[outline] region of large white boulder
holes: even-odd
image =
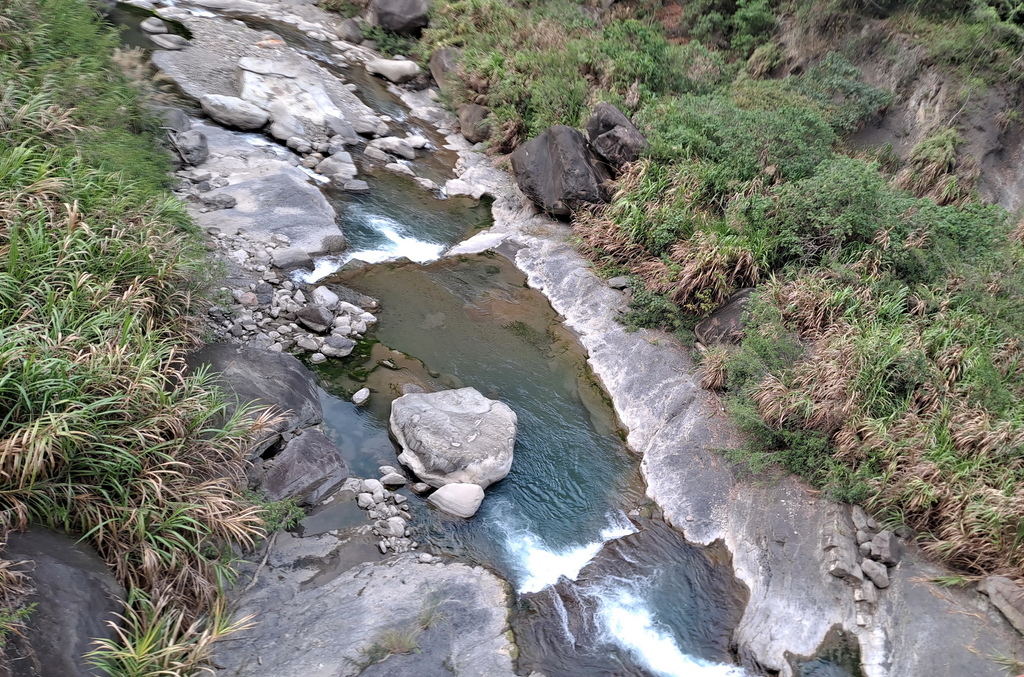
[[[456,483],[471,483],[484,488],[506,476],[511,468],[518,417],[509,406],[499,401],[486,398],[473,387],[431,393],[411,393],[394,400],[390,420],[391,430],[402,449],[398,459],[425,482],[435,487]]]

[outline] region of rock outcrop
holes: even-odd
[[[743,315],[754,290],[749,288],[739,291],[730,297],[726,303],[714,311],[707,317],[698,322],[694,329],[694,333],[699,341],[707,346],[718,344],[734,344],[740,342],[744,335]]]
[[[614,105],[600,102],[595,108],[586,125],[586,135],[593,149],[612,166],[617,169],[628,163],[637,160],[649,145],[646,139],[626,116]]]
[[[446,47],[435,51],[431,56],[429,63],[429,70],[437,85],[440,90],[445,90],[449,83],[450,76],[456,69],[461,53],[457,48]]]
[[[398,459],[423,481],[435,487],[456,483],[476,484],[483,488],[505,477],[511,468],[517,425],[516,414],[508,405],[485,397],[472,387],[431,393],[411,393],[396,399],[392,404],[390,423],[392,433],[402,449]]]
[[[376,23],[382,27],[397,34],[409,37],[417,36],[421,30],[428,25],[430,5],[429,0],[373,0],[370,4],[370,12]]]
[[[249,102],[237,97],[210,94],[202,97],[199,101],[204,112],[217,122],[223,125],[243,130],[254,130],[259,129],[266,125],[270,118],[268,113],[261,108]]]
[[[36,605],[27,622],[28,630],[23,637],[15,633],[7,636],[15,657],[11,662],[13,677],[91,677],[102,674],[98,669],[90,667],[82,656],[93,648],[92,641],[97,638],[114,638],[114,632],[107,622],[117,620],[116,614],[123,612],[124,589],[117,583],[109,568],[92,549],[65,535],[43,529],[33,529],[27,533],[10,533],[3,557],[24,564],[14,567],[26,573],[34,589],[26,602]]]
[[[267,561],[267,570],[261,572],[252,588],[245,590],[237,600],[239,618],[255,613],[259,623],[232,636],[232,641],[216,644],[214,659],[220,677],[252,677],[271,674],[275,677],[356,676],[416,677],[450,675],[457,677],[514,677],[511,656],[515,650],[508,637],[508,597],[501,581],[481,567],[436,562],[430,555],[406,555],[384,562],[358,564],[338,574],[331,563],[345,559],[341,539],[328,535],[303,539],[284,532],[278,537]]]
[[[511,162],[516,181],[525,195],[549,214],[561,217],[569,216],[574,210],[586,204],[606,202],[608,195],[605,184],[611,178],[602,163],[592,154],[582,133],[565,125],[555,125],[517,148],[511,155]]]
[[[349,474],[347,464],[339,449],[320,430],[313,428],[304,431],[287,442],[280,453],[260,465],[261,478],[258,482],[268,500],[277,501],[287,498],[297,499],[300,503],[315,504],[341,485]]]

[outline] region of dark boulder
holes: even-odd
[[[429,64],[429,68],[432,76],[440,89],[445,90],[450,80],[448,76],[455,71],[461,52],[455,48],[448,47],[435,51],[432,55]]]
[[[124,612],[120,600],[127,596],[106,565],[92,549],[63,534],[41,529],[34,529],[28,532],[10,534],[4,554],[5,559],[26,563],[16,567],[27,574],[35,590],[27,599],[27,603],[36,605],[28,620],[24,637],[11,633],[11,674],[15,677],[79,677],[107,674],[100,670],[90,667],[82,657],[94,648],[91,643],[98,638],[113,638],[115,634],[107,622],[117,620],[116,614]]]
[[[370,7],[378,25],[388,30],[403,36],[417,36],[423,28],[427,26],[429,21],[429,0],[372,0]]]
[[[486,140],[490,136],[491,126],[485,121],[491,111],[486,107],[475,104],[464,104],[458,108],[458,116],[461,132],[466,139],[472,143],[478,143]]]
[[[745,309],[754,290],[753,288],[746,288],[733,295],[726,303],[696,325],[694,331],[698,340],[705,345],[738,343],[743,337],[744,333],[743,316]]]
[[[323,306],[311,304],[297,311],[296,316],[299,322],[312,331],[320,333],[326,332],[331,326],[334,320],[334,316],[332,312]]]
[[[349,475],[347,463],[336,445],[317,429],[308,429],[287,442],[281,452],[263,464],[263,476],[259,483],[268,499],[274,501],[295,498],[302,502],[314,504],[340,485]]]
[[[253,402],[262,407],[273,407],[284,414],[281,420],[272,427],[271,434],[253,452],[258,453],[275,443],[282,432],[289,432],[319,424],[323,419],[322,407],[313,375],[301,362],[291,355],[252,348],[238,349],[236,345],[227,343],[210,344],[189,355],[186,361],[192,371],[206,365],[216,376],[215,383],[221,387],[239,403]]]
[[[522,191],[535,203],[547,212],[557,216],[569,216],[574,209],[588,203],[599,203],[607,201],[608,195],[605,183],[610,177],[606,168],[590,150],[582,133],[570,127],[558,125],[550,128],[518,148],[511,154],[511,162],[517,183]]]
[[[180,133],[174,134],[172,138],[173,146],[185,164],[190,165],[198,165],[205,161],[209,154],[208,140],[202,132],[195,130],[190,130]]]
[[[627,117],[616,107],[607,103],[600,103],[595,108],[586,125],[587,137],[596,152],[615,168],[620,168],[625,164],[635,161],[648,147],[648,142]]]

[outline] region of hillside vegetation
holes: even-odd
[[[611,101],[630,114],[651,143],[649,155],[622,173],[612,204],[574,215],[580,247],[604,273],[633,275],[636,291],[627,324],[677,329],[685,340],[694,324],[744,286],[758,288],[746,317],[746,337],[740,346],[704,352],[703,383],[719,391],[749,440],[740,457],[757,473],[772,463],[799,474],[834,498],[864,503],[895,524],[911,525],[932,553],[967,572],[1024,576],[1024,429],[1022,232],[1012,214],[976,198],[977,165],[962,155],[963,136],[956,122],[978,90],[998,85],[1015,94],[1024,71],[1024,6],[1000,0],[970,2],[702,0],[674,3],[626,3],[601,10],[569,2],[506,3],[499,0],[437,0],[430,25],[417,48],[423,60],[441,46],[461,49],[460,78],[443,93],[452,105],[473,101],[493,109],[492,151],[507,152],[553,123],[581,126],[595,102]],[[922,141],[903,159],[888,148],[854,152],[846,139],[894,101],[895,93],[867,85],[856,65],[856,33],[866,26],[890,44],[889,55],[901,45],[916,45],[959,93],[946,124],[923,130]],[[783,31],[799,31],[833,47],[805,69],[788,72]],[[1008,108],[993,125],[1017,125],[1017,112]]]
[[[259,510],[243,501],[238,492],[252,422],[238,415],[225,421],[223,398],[208,387],[206,375],[185,376],[181,356],[198,338],[188,316],[208,265],[181,204],[166,191],[170,156],[158,146],[159,123],[142,107],[142,95],[112,64],[119,37],[79,0],[16,0],[0,5],[0,504],[0,525],[6,530],[41,524],[83,536],[107,561],[130,592],[128,620],[120,645],[111,643],[94,658],[113,675],[184,673],[207,653],[210,641],[225,630],[219,589],[230,572],[231,547],[251,545],[260,532]],[[17,631],[20,577],[3,567],[3,629]]]

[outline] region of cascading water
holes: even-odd
[[[426,266],[384,263],[402,258],[422,264],[438,259],[448,247],[487,223],[488,206],[428,193],[402,177],[368,175],[369,194],[340,194],[315,173],[309,172],[334,205],[350,251],[341,257],[322,259],[302,279],[319,281],[351,261],[381,264],[344,274],[344,282],[383,301],[377,340],[421,361],[392,358],[434,389],[467,385],[508,403],[520,415],[516,457],[510,477],[489,488],[481,511],[469,521],[446,518],[413,498],[417,523],[434,549],[490,566],[512,583],[518,594],[513,616],[522,670],[539,669],[548,675],[643,675],[736,677],[745,673],[731,663],[728,641],[742,605],[742,592],[723,566],[659,522],[626,516],[645,500],[635,461],[619,440],[611,408],[588,374],[580,348],[540,294],[526,289],[524,279],[507,261],[478,256]],[[347,456],[355,473],[369,475],[377,465],[396,462],[387,436],[387,398],[377,396],[365,410],[328,393],[324,394],[326,430]],[[347,75],[359,84],[365,102],[410,130],[417,130],[399,101],[361,72]],[[380,358],[373,354],[356,370],[350,364],[321,366],[326,389],[350,392]],[[336,524],[329,515],[314,515],[305,526],[313,534],[348,525],[360,515],[341,509]],[[306,40],[295,47],[328,66],[332,60],[324,45]],[[437,161],[417,160],[418,174],[443,181]],[[293,30],[263,22],[261,27],[279,31],[292,44]],[[253,145],[279,146],[259,135],[244,135]],[[138,15],[122,20],[137,23]]]

